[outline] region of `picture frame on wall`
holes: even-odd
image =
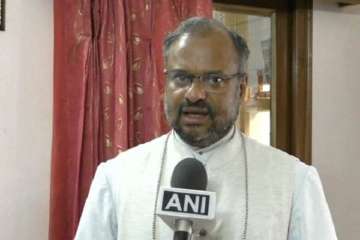
[[[5,0],[0,0],[0,31],[5,31]]]

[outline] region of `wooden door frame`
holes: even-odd
[[[267,0],[214,0],[214,3],[228,4],[267,9],[275,11],[276,17],[276,77],[276,97],[275,122],[276,130],[274,146],[298,157],[307,164],[311,164],[312,128],[312,20],[313,0],[276,0],[271,1]]]

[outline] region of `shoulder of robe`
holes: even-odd
[[[289,154],[281,150],[271,146],[265,145],[253,139],[246,137],[245,138],[248,154],[251,157],[252,161],[257,161],[261,162],[266,165],[268,164],[272,165],[285,166],[292,168],[296,168],[299,164],[303,165],[300,160],[296,157]]]
[[[113,177],[117,176],[142,173],[146,167],[154,161],[160,160],[163,147],[165,143],[166,138],[166,134],[147,142],[142,144],[141,144],[120,153],[116,157],[105,162],[101,164],[105,171],[107,176]]]

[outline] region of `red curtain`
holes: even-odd
[[[162,41],[167,32],[172,31],[179,22],[191,16],[211,16],[211,0],[54,0],[55,44],[54,49],[54,103],[52,165],[50,207],[50,217],[49,240],[68,240],[73,239],[92,178],[99,163],[114,156],[119,152],[163,134],[168,128],[163,115],[162,94],[164,86],[162,54]]]

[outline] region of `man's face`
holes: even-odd
[[[170,124],[183,140],[189,144],[198,147],[206,147],[223,137],[230,129],[236,119],[238,113],[240,100],[240,87],[239,78],[234,77],[227,79],[214,87],[210,84],[218,84],[211,81],[204,82],[203,80],[217,80],[216,76],[227,78],[229,76],[238,73],[238,57],[236,54],[235,48],[228,34],[222,30],[214,29],[200,36],[188,34],[183,35],[175,42],[170,47],[166,64],[167,77],[165,93],[165,113]],[[196,78],[186,84],[186,80],[189,76],[208,76],[201,79]]]

